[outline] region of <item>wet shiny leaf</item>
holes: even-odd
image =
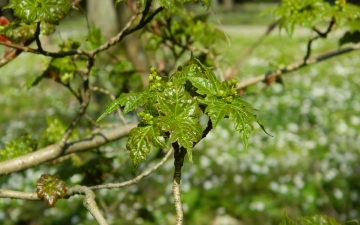
[[[56,202],[58,198],[63,198],[67,196],[66,184],[56,176],[45,174],[43,174],[37,182],[36,185],[36,192],[38,197],[46,202],[49,207],[53,207]]]

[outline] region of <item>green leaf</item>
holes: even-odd
[[[151,97],[148,92],[133,92],[129,93],[122,93],[119,98],[112,102],[110,104],[106,109],[104,113],[97,119],[97,122],[104,118],[107,115],[116,110],[116,109],[119,105],[124,106],[125,106],[124,111],[123,113],[127,113],[133,110],[139,106],[144,105],[147,101],[149,97]]]
[[[43,174],[36,184],[36,192],[38,197],[46,202],[49,207],[53,207],[59,197],[62,198],[66,197],[67,193],[66,186],[66,184],[56,176],[51,175]]]
[[[0,162],[3,161],[7,160],[23,155],[27,154],[36,150],[37,146],[37,141],[32,139],[32,138],[29,134],[25,133],[19,137],[9,141],[5,146],[5,149],[1,150],[0,151]]]
[[[219,90],[221,90],[221,84],[219,80],[216,77],[213,71],[208,67],[204,65],[197,59],[195,59],[195,61],[203,70],[203,75],[207,78],[214,88],[216,93],[219,93]]]
[[[177,70],[173,76],[172,75],[173,80],[180,84],[185,84],[187,80],[191,77],[203,77],[201,67],[195,64],[191,64],[183,67],[179,66]]]
[[[242,112],[234,110],[232,110],[230,114],[229,118],[234,124],[235,130],[239,131],[241,136],[242,141],[244,145],[245,150],[247,151],[248,144],[248,140],[253,130],[252,120],[253,122],[254,120],[248,117],[254,116],[254,115],[247,112]]]
[[[202,131],[198,117],[200,114],[200,109],[196,101],[185,91],[184,87],[179,85],[175,85],[164,90],[163,95],[158,96],[159,110],[162,114],[159,118],[158,122],[163,132],[170,132],[170,141],[173,143],[178,142],[179,146],[182,146],[186,148],[189,155],[189,159],[192,163],[192,156],[191,151],[194,143],[198,142],[201,138]]]
[[[215,128],[224,117],[229,115],[230,113],[230,109],[229,105],[225,102],[214,97],[209,97],[202,101],[208,105],[205,110],[205,113],[210,117],[212,124],[213,128]]]
[[[339,223],[333,218],[323,215],[313,215],[315,216],[303,217],[299,219],[301,225],[342,225]]]
[[[202,95],[215,95],[217,94],[215,86],[207,79],[202,77],[190,77],[188,78],[192,85],[194,86],[198,89],[197,90],[196,92]]]
[[[159,122],[161,127],[163,131],[170,133],[170,141],[173,143],[178,141],[179,146],[185,147],[187,150],[189,160],[192,164],[192,150],[194,143],[198,142],[201,138],[202,134],[202,130],[199,121],[199,119],[190,117],[188,118],[178,117],[172,118],[168,116],[164,117],[159,117]]]
[[[253,129],[252,122],[258,122],[256,115],[252,114],[251,111],[255,110],[251,105],[241,100],[239,96],[224,96],[223,98],[207,97],[200,102],[207,105],[205,112],[210,118],[212,122],[214,129],[218,124],[224,117],[228,117],[234,124],[235,130],[239,131],[245,150],[247,150],[248,144],[248,140]],[[264,126],[260,125],[262,128]]]
[[[13,9],[15,16],[22,20],[28,24],[36,23],[41,21],[52,24],[56,24],[69,13],[72,8],[69,0],[10,0],[9,4],[3,9]]]
[[[103,42],[104,37],[102,36],[101,29],[98,28],[93,25],[92,25],[90,29],[90,31],[88,35],[86,40],[87,40],[88,49],[92,50],[98,48]]]
[[[145,160],[148,153],[149,155],[151,148],[151,143],[155,146],[160,148],[165,149],[166,147],[165,139],[164,138],[160,136],[160,132],[158,127],[150,126],[146,126],[144,127],[137,127],[131,130],[129,134],[129,138],[127,143],[126,146],[130,153],[134,166],[134,167],[138,167],[137,166],[141,160]]]
[[[2,29],[0,30],[0,34],[4,35],[6,38],[15,43],[19,43],[33,39],[34,39],[34,35],[36,30],[36,24],[33,24],[29,25],[22,22],[18,20],[14,20],[16,21],[13,21]],[[46,35],[51,34],[54,30],[54,26],[50,24],[44,23],[42,23],[40,27],[41,31],[39,32]]]
[[[174,3],[175,5],[174,0],[160,0],[160,5],[164,7],[170,11],[174,10],[173,9]]]
[[[297,222],[296,221],[291,219],[287,216],[286,211],[284,214],[281,222],[280,225],[297,225]]]

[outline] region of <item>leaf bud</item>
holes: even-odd
[[[232,84],[237,84],[237,79],[236,78],[232,78],[231,81]]]

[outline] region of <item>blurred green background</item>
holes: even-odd
[[[354,52],[287,74],[283,78],[284,84],[273,84],[262,92],[258,92],[265,84],[259,84],[245,90],[244,99],[258,109],[259,119],[273,137],[266,136],[258,126],[249,140],[249,151],[245,153],[239,136],[228,122],[222,123],[195,147],[192,166],[187,161],[183,167],[182,186],[182,196],[185,215],[185,224],[242,225],[266,225],[279,224],[284,211],[291,217],[319,214],[329,215],[341,221],[360,218],[360,162],[359,158],[360,128],[360,103],[359,99],[360,81],[360,54]],[[51,80],[45,80],[35,87],[28,89],[27,85],[43,70],[48,58],[24,53],[0,70],[0,150],[9,141],[26,133],[35,138],[40,136],[47,122],[46,118],[57,118],[66,125],[76,113],[77,103],[68,90]],[[110,224],[174,224],[174,210],[171,187],[173,162],[170,160],[156,172],[135,185],[116,190],[97,190],[97,201]],[[155,151],[134,172],[125,147],[125,139],[101,148],[93,150],[83,163],[76,164],[78,157],[83,158],[82,153],[57,166],[41,166],[0,178],[1,188],[17,190],[34,191],[37,178],[43,173],[58,174],[69,185],[93,183],[98,172],[102,177],[101,182],[120,182],[130,179],[158,162]],[[258,17],[260,11],[274,6],[278,3],[243,3],[230,12],[220,7],[209,20],[228,34],[231,43],[219,43],[218,48],[222,50],[221,67],[224,71],[239,61],[248,48],[264,33],[268,24],[275,20],[272,16]],[[5,199],[0,199],[0,223],[6,225],[19,224],[83,224],[97,224],[83,207],[81,195],[65,200],[59,200],[53,208],[47,208],[43,202]],[[276,30],[249,56],[239,69],[238,80],[242,81],[302,59],[306,51],[307,40],[312,36],[310,31],[299,29],[292,38]],[[60,37],[85,38],[71,28],[86,25],[83,16],[76,16],[61,23]],[[314,42],[314,55],[338,49],[337,35]],[[99,116],[109,101],[99,102],[89,106],[93,117]],[[98,68],[99,74],[106,74],[109,68]],[[54,35],[54,41],[59,41],[59,35]],[[72,172],[67,169],[77,164]]]

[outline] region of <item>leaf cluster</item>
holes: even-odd
[[[307,27],[311,29],[316,25],[318,25],[323,22],[328,22],[332,20],[337,24],[337,28],[343,26],[352,21],[358,20],[360,13],[360,8],[352,4],[348,3],[344,0],[337,0],[334,5],[328,4],[330,3],[323,0],[282,0],[281,4],[278,8],[269,10],[264,13],[267,14],[274,14],[278,20],[280,18],[280,28],[284,28],[291,37],[296,26],[303,26]]]
[[[20,43],[24,42],[28,40],[34,40],[35,37],[36,25],[35,23],[29,25],[19,20],[15,20],[5,26],[1,27],[0,28],[0,34],[4,35],[6,38],[15,43]],[[54,32],[55,29],[54,25],[46,23],[41,23],[40,29],[40,33],[44,35],[48,35]]]
[[[186,148],[191,163],[192,159],[192,147],[201,140],[203,132],[200,123],[199,118],[202,113],[207,115],[215,128],[223,118],[229,118],[234,124],[235,129],[240,133],[245,149],[247,149],[248,140],[253,129],[253,122],[259,123],[256,115],[252,113],[255,109],[249,104],[242,100],[237,93],[236,88],[236,80],[219,82],[212,70],[204,65],[192,56],[189,62],[181,68],[180,66],[173,75],[169,77],[160,76],[154,68],[150,68],[149,85],[143,92],[133,92],[121,94],[119,98],[112,102],[98,120],[100,120],[120,106],[124,107],[124,114],[143,106],[143,110],[137,114],[141,119],[139,125],[130,132],[128,141],[126,145],[135,166],[149,154],[152,146],[165,149],[167,139],[172,143],[178,143],[179,146]]]
[[[3,9],[12,9],[16,17],[28,24],[43,22],[51,24],[57,24],[62,19],[71,11],[72,7],[69,0],[55,0],[51,1],[45,0],[10,0],[8,5]]]
[[[8,142],[5,146],[5,149],[1,150],[0,151],[0,162],[8,160],[28,153],[35,151],[37,147],[37,143],[29,134],[25,133],[18,138],[13,139]]]

